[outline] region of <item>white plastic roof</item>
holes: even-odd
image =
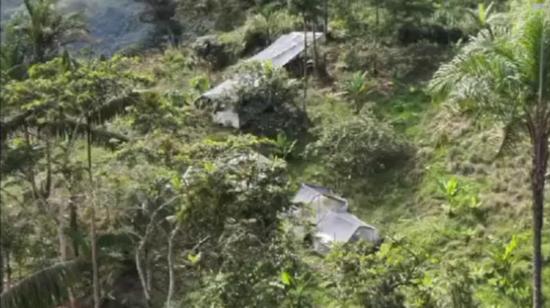
[[[378,233],[376,228],[365,223],[352,214],[344,212],[338,212],[329,211],[319,222],[317,225],[318,234],[331,239],[332,241],[339,242],[348,242],[357,231],[363,230],[363,232],[359,232],[358,235],[360,239],[374,241],[378,240]]]
[[[282,67],[297,57],[304,49],[304,37],[306,37],[310,47],[313,40],[313,34],[317,40],[323,38],[323,33],[317,32],[315,33],[311,32],[307,32],[305,36],[303,32],[292,32],[278,38],[277,40],[268,47],[246,61],[271,61],[274,66]]]

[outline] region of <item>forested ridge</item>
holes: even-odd
[[[7,308],[304,307],[550,307],[550,240],[547,189],[550,124],[550,1],[536,0],[185,0],[98,1],[60,0],[2,0],[1,40],[0,195],[0,307]]]

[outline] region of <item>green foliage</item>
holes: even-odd
[[[210,83],[209,79],[205,76],[197,76],[190,80],[190,84],[192,88],[193,88],[201,93],[206,92],[209,88],[210,90]]]
[[[465,46],[451,62],[442,66],[434,76],[431,85],[433,93],[441,95],[460,105],[466,110],[475,112],[482,117],[495,119],[503,124],[505,128],[501,149],[509,148],[511,144],[520,142],[521,132],[528,131],[533,149],[533,175],[531,180],[533,199],[533,281],[533,305],[541,308],[543,300],[541,282],[543,269],[541,247],[542,222],[544,215],[544,180],[540,180],[547,171],[546,159],[548,148],[547,138],[550,128],[548,121],[547,103],[550,97],[550,88],[544,86],[550,78],[550,61],[546,61],[544,55],[550,48],[550,38],[544,35],[550,31],[547,6],[535,11],[530,3],[522,3],[513,17],[513,25],[508,27],[483,30]]]
[[[54,59],[49,62],[32,66],[29,70],[29,78],[22,81],[13,81],[3,86],[2,97],[3,116],[18,120],[9,128],[16,131],[25,121],[27,125],[36,125],[49,128],[52,133],[58,132],[57,127],[64,122],[75,123],[75,132],[82,132],[77,128],[88,119],[93,122],[101,122],[112,118],[124,111],[124,108],[133,102],[133,97],[129,96],[133,86],[146,79],[126,71],[131,59],[115,57],[107,61],[95,60],[83,63],[75,63],[68,57]],[[4,135],[10,131],[4,131]]]
[[[248,149],[244,151],[226,151],[221,157],[217,157],[213,162],[207,161],[201,165],[195,165],[187,171],[187,190],[185,194],[186,202],[189,206],[186,211],[186,217],[195,224],[209,228],[196,231],[204,232],[209,229],[213,232],[218,232],[223,229],[223,225],[226,220],[232,218],[237,220],[244,219],[253,219],[257,221],[257,227],[273,228],[277,218],[277,213],[288,206],[288,201],[286,197],[286,189],[285,164],[279,160],[271,161],[261,155]],[[270,200],[269,204],[265,204],[265,200]]]
[[[260,42],[260,46],[265,46],[273,41],[283,34],[289,32],[298,28],[299,23],[296,17],[290,14],[285,10],[278,10],[270,8],[263,9],[257,14],[248,18],[244,26],[245,36],[245,40],[248,50],[258,45],[257,42]]]
[[[197,56],[207,62],[212,70],[219,70],[227,66],[236,63],[245,48],[244,35],[243,31],[239,30],[237,31],[223,33],[218,35],[209,35],[198,38],[193,44],[192,48]]]
[[[285,159],[291,158],[296,146],[297,140],[291,140],[283,133],[279,133],[276,138],[273,141],[275,148],[275,155],[280,158]]]
[[[420,276],[419,262],[416,255],[409,252],[408,244],[396,242],[384,243],[377,253],[369,243],[359,242],[347,246],[334,249],[327,258],[328,265],[332,266],[328,272],[329,276],[325,279],[331,283],[327,286],[330,290],[334,290],[337,299],[351,306],[356,305],[366,307],[404,307],[404,296],[400,288],[415,284],[414,279]]]
[[[19,32],[31,47],[33,62],[41,62],[49,59],[57,55],[59,47],[80,37],[84,34],[85,29],[80,16],[76,14],[62,14],[58,12],[55,6],[55,1],[51,0],[24,0],[27,15],[25,19],[20,19],[21,23],[16,26]]]
[[[540,42],[542,42],[542,28],[546,32],[550,32],[550,27],[542,12],[532,13],[529,7],[520,12],[516,26],[511,30],[501,30],[492,37],[487,31],[482,31],[465,46],[459,55],[454,58],[451,62],[442,66],[435,75],[430,87],[434,93],[446,95],[450,100],[462,103],[465,108],[477,111],[483,111],[485,116],[492,116],[507,124],[518,121],[525,115],[525,111],[536,104],[541,64],[540,60]],[[542,67],[544,80],[550,79],[550,64],[547,60]],[[550,50],[550,38],[546,37],[544,50]],[[543,100],[547,99],[550,89],[543,88]]]
[[[359,113],[363,107],[365,103],[366,96],[372,91],[371,86],[368,82],[367,77],[367,72],[355,72],[349,79],[344,82],[344,90],[346,94],[352,102],[354,106],[356,113]]]
[[[491,25],[497,17],[494,13],[493,8],[494,10],[494,3],[492,2],[487,6],[483,3],[478,4],[477,10],[472,9],[466,10],[478,30],[481,29],[487,29],[491,32]]]
[[[140,133],[146,134],[144,133],[157,129],[161,129],[174,132],[179,130],[182,125],[186,114],[184,110],[176,106],[172,100],[155,92],[147,92],[145,93],[141,93],[125,110],[128,114],[127,120],[133,129]]]
[[[386,125],[368,116],[358,116],[344,121],[337,121],[322,128],[319,134],[319,139],[308,146],[308,152],[316,159],[320,159],[331,172],[343,179],[353,177],[367,177],[384,170],[409,158],[413,149],[403,141]]]
[[[278,234],[266,240],[260,240],[255,232],[251,232],[248,228],[251,222],[228,224],[227,234],[222,235],[223,247],[221,252],[224,261],[218,273],[212,271],[205,276],[203,280],[204,287],[197,293],[192,295],[195,305],[202,307],[218,306],[223,307],[313,307],[314,300],[313,295],[317,282],[310,267],[301,260],[298,253],[301,249],[297,240],[285,232],[280,230]]]
[[[2,52],[0,55],[0,61],[1,77],[2,84],[12,78],[22,78],[25,74],[26,69],[25,65],[29,57],[28,52],[31,48],[28,43],[20,34],[18,30],[17,24],[21,22],[22,16],[14,16],[12,21],[3,26],[3,36],[1,44]]]
[[[476,195],[471,192],[467,185],[458,181],[456,177],[452,177],[447,180],[440,180],[439,185],[440,192],[445,198],[446,202],[443,206],[445,213],[450,217],[456,217],[463,221],[469,221],[475,223],[483,222],[485,218],[484,216],[485,212],[481,209],[481,203]]]
[[[178,48],[172,47],[166,49],[162,55],[162,56],[158,70],[154,72],[161,77],[165,78],[173,82],[179,82],[178,77],[192,69],[196,66],[196,59],[193,55],[191,50],[183,48]]]
[[[527,306],[531,305],[531,291],[525,282],[529,280],[529,260],[519,252],[519,248],[527,244],[528,237],[523,234],[518,236],[514,235],[509,242],[497,241],[490,246],[489,251],[489,255],[477,268],[475,273],[479,279],[487,281],[487,285],[483,286],[478,294],[481,300],[488,305],[503,306],[512,306],[514,305]]]
[[[306,115],[298,107],[296,101],[298,94],[298,84],[288,77],[287,73],[284,69],[275,67],[270,63],[256,63],[245,63],[236,69],[239,80],[236,92],[235,108],[239,115],[239,122],[243,131],[261,136],[273,137],[282,132],[291,138],[297,138],[307,127]]]
[[[407,24],[419,23],[423,17],[429,16],[434,10],[434,1],[426,0],[414,0],[410,1],[402,0],[390,0],[386,1],[380,1],[379,3],[383,8],[389,12],[390,19],[390,23],[396,23]]]
[[[508,20],[493,17],[505,4],[475,10],[478,1],[388,1],[328,0],[331,27],[327,47],[327,61],[342,54],[341,63],[328,67],[337,83],[331,86],[314,82],[307,101],[311,124],[297,106],[298,86],[285,71],[266,63],[248,63],[229,72],[244,76],[233,101],[223,97],[220,107],[236,106],[246,122],[239,132],[212,126],[205,111],[187,104],[210,88],[212,81],[221,79],[216,72],[206,72],[185,47],[172,47],[160,53],[151,50],[141,61],[116,56],[108,60],[78,60],[66,56],[20,71],[14,65],[31,62],[29,42],[19,29],[12,28],[12,45],[3,45],[2,64],[2,192],[1,242],[4,279],[8,255],[16,287],[10,289],[12,306],[46,307],[66,300],[72,274],[48,266],[59,260],[59,230],[77,245],[81,256],[89,253],[87,210],[76,212],[77,231],[68,225],[70,204],[79,209],[90,202],[84,164],[85,146],[77,137],[83,134],[86,117],[91,118],[93,140],[112,145],[113,152],[93,145],[100,254],[110,256],[100,262],[103,293],[122,307],[119,290],[128,290],[126,306],[141,307],[142,287],[136,285],[135,262],[139,244],[149,227],[151,231],[140,255],[152,291],[151,308],[166,304],[169,248],[172,252],[175,282],[172,302],[188,307],[521,307],[530,306],[530,248],[525,213],[523,181],[529,174],[499,161],[492,164],[478,157],[500,136],[489,130],[479,137],[472,131],[485,128],[487,121],[474,128],[453,117],[435,117],[441,107],[424,94],[422,80],[431,75],[439,60],[455,50],[422,42],[404,47],[395,45],[395,30],[405,25],[450,24],[469,30],[467,10],[474,10],[483,31],[454,59],[470,65],[457,67],[444,84],[434,80],[433,89],[451,93],[467,111],[497,110],[508,116],[517,103],[494,107],[519,95],[521,102],[535,96],[535,47],[528,39],[541,35],[532,15],[520,10],[522,20],[508,29],[499,28]],[[179,1],[181,14],[205,19],[182,19],[195,35],[214,28],[232,30],[210,37],[204,57],[216,70],[232,63],[289,30],[301,31],[303,18],[318,24],[324,1],[313,1],[290,14],[283,0]],[[325,259],[311,253],[301,237],[284,229],[295,220],[285,220],[292,186],[311,176],[333,188],[344,187],[354,213],[387,234],[379,248],[362,242],[336,246]],[[46,205],[33,193],[32,184],[40,194],[47,185],[49,155],[51,159],[52,189]],[[518,141],[524,121],[510,121],[506,140]],[[74,297],[90,294],[89,277],[80,275]],[[444,142],[432,142],[434,124],[453,132]],[[455,164],[474,164],[469,173],[454,177]],[[144,71],[154,72],[155,87],[144,90],[135,88],[152,84],[151,79],[140,75]],[[508,76],[495,84],[482,75],[488,71],[497,76]],[[311,142],[303,156],[296,152],[301,143]],[[310,124],[317,126],[312,137],[304,129]],[[342,91],[350,105],[332,91]],[[513,161],[525,166],[524,154]],[[412,143],[419,150],[412,162]],[[500,199],[515,206],[499,206]],[[372,100],[369,110],[360,106]],[[391,128],[407,136],[407,142]],[[457,72],[466,72],[468,76],[459,78]],[[272,138],[255,137],[244,131]],[[394,168],[407,161],[407,168]],[[487,92],[468,96],[476,90]],[[450,139],[458,145],[449,148]],[[46,268],[36,276],[31,273]]]

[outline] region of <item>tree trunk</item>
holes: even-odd
[[[376,27],[375,31],[376,31],[375,37],[376,43],[376,47],[379,51],[380,41],[380,15],[379,10],[380,4],[380,0],[377,0],[376,5],[376,19],[375,24],[376,22]],[[378,52],[374,52],[373,71],[373,75],[374,77],[378,77]]]
[[[166,308],[172,308],[172,301],[175,288],[174,262],[173,249],[174,240],[180,228],[181,224],[178,223],[177,225],[171,233],[169,237],[168,244],[168,253],[167,258],[168,264],[169,282],[168,293],[166,301]]]
[[[57,220],[57,227],[59,246],[59,253],[60,261],[63,262],[68,260],[67,244],[67,240],[65,232],[65,221],[63,213],[63,209],[61,205],[60,207]]]
[[[533,247],[534,251],[533,256],[533,308],[542,308],[543,301],[542,292],[542,256],[541,245],[543,217],[544,198],[545,176],[547,168],[548,156],[548,135],[545,125],[542,124],[535,128],[533,144],[534,148],[532,171],[531,175],[533,200],[532,210],[533,226]]]
[[[143,267],[141,259],[141,251],[139,247],[136,251],[135,256],[136,267],[142,288],[145,300],[145,304],[147,308],[150,306],[150,296],[149,291],[147,288],[147,282],[146,284],[147,278],[144,276],[146,275],[144,270]]]
[[[319,70],[319,66],[317,48],[316,27],[316,23],[314,22],[313,22],[312,27],[313,45],[313,52],[314,66],[314,70],[317,75],[318,76],[319,76],[318,72]]]
[[[76,236],[79,232],[78,227],[78,217],[77,208],[75,203],[74,196],[71,196],[69,207],[70,223],[70,229],[73,235],[72,245],[73,253],[75,257],[79,257],[79,250],[78,239],[77,241]]]
[[[328,4],[328,0],[325,0],[324,3],[324,15],[323,17],[324,21],[324,25],[323,32],[324,30],[325,39],[328,35],[328,31],[329,15]]]
[[[51,147],[50,142],[48,136],[45,136],[46,148],[46,153],[47,171],[45,189],[44,195],[44,199],[48,199],[51,193],[52,181],[52,172]]]
[[[377,0],[376,5],[375,11],[376,17],[375,16],[376,31],[378,32],[381,30],[379,29],[380,17],[379,12],[380,0]],[[377,33],[377,37],[379,34],[380,33]]]
[[[303,61],[304,85],[304,94],[303,107],[303,111],[306,112],[306,107],[307,109],[306,102],[307,94],[308,82],[307,65],[308,61],[307,52],[308,48],[307,37],[307,20],[304,14],[303,20],[303,24],[304,30],[303,28],[304,34],[304,50],[303,57],[304,57]]]
[[[152,257],[150,251],[149,253],[149,249],[146,248],[145,251],[145,263],[146,281],[147,289],[148,289],[150,293],[152,289],[152,282],[153,276],[152,271],[153,273],[152,266]]]
[[[93,280],[93,290],[94,308],[100,308],[100,294],[97,251],[96,234],[95,198],[93,178],[92,169],[92,162],[91,145],[92,141],[91,126],[91,121],[89,117],[87,120],[87,153],[88,165],[89,181],[91,192],[91,248],[92,258]]]
[[[149,276],[150,271],[148,266],[147,247],[148,239],[152,234],[155,228],[157,221],[156,217],[162,210],[178,198],[174,198],[169,201],[163,204],[156,209],[150,216],[150,220],[146,228],[145,233],[141,239],[136,249],[135,254],[135,259],[136,267],[142,288],[143,294],[145,299],[145,303],[146,307],[151,307],[151,295],[150,293],[151,279]],[[145,257],[141,256],[145,255]]]
[[[71,258],[68,251],[69,247],[68,241],[65,232],[65,224],[66,226],[65,218],[63,214],[65,209],[61,206],[60,207],[57,224],[58,223],[59,250],[60,256],[60,261],[63,262],[69,261]],[[73,288],[69,286],[68,288],[69,308],[76,308],[74,295]]]
[[[0,245],[0,295],[4,290],[4,250],[1,244]]]
[[[36,200],[41,199],[36,185],[35,178],[35,174],[33,168],[29,168],[27,176],[29,182],[30,182],[33,195],[33,196]],[[32,148],[29,129],[27,125],[24,126],[25,131],[24,136],[25,134],[25,139],[27,147]]]
[[[12,272],[10,258],[10,253],[9,249],[6,253],[6,289],[7,289],[11,288]]]

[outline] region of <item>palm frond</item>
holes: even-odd
[[[137,102],[140,97],[139,93],[131,92],[127,94],[122,95],[107,102],[92,112],[90,116],[93,124],[101,124],[115,117],[126,113],[126,109]],[[43,104],[16,114],[0,122],[0,136],[4,141],[7,136],[11,135],[17,131],[21,130],[24,125],[37,126],[36,122],[36,118],[40,117],[40,114],[49,109],[53,104]],[[76,128],[80,134],[85,131],[80,128],[83,124],[74,119],[65,119],[56,121],[47,121],[40,125],[54,133],[67,132]],[[102,142],[113,138],[120,141],[127,142],[128,138],[122,135],[95,128],[92,131],[94,140]]]
[[[3,308],[44,308],[55,307],[68,299],[68,288],[76,283],[80,275],[89,268],[89,263],[82,260],[76,260],[59,263],[35,273],[23,280],[0,295],[0,306]]]
[[[27,110],[16,115],[4,121],[0,121],[0,131],[1,135],[0,136],[2,140],[5,140],[7,136],[11,135],[12,134],[16,131],[21,129],[25,123],[27,119],[32,113],[31,111]]]
[[[62,119],[64,120],[50,121],[40,124],[40,128],[42,131],[46,131],[51,135],[62,135],[75,133],[79,135],[84,136],[87,132],[87,128],[84,122],[73,119]],[[130,140],[127,137],[121,134],[96,127],[91,127],[92,142],[98,145],[112,145],[112,141],[119,142],[126,142]]]
[[[118,96],[112,99],[98,107],[89,115],[93,123],[103,123],[127,112],[126,108],[136,103],[141,97],[139,93],[135,92],[129,92]]]
[[[540,68],[541,52],[540,54],[541,49],[542,39],[544,29],[543,16],[539,14],[529,17],[524,21],[519,34],[519,39],[520,45],[524,51],[522,59],[524,62],[525,66],[528,70],[527,73],[529,78],[538,85]]]
[[[495,115],[507,119],[513,114],[518,112],[518,104],[523,103],[520,97],[524,87],[525,78],[523,77],[521,65],[517,60],[517,55],[509,42],[509,32],[502,33],[503,36],[495,39],[485,31],[481,31],[451,62],[442,66],[435,74],[430,85],[430,89],[435,96],[450,98],[458,103],[469,102],[477,109],[491,112]]]
[[[493,27],[491,33],[487,30],[480,31],[477,36],[473,37],[455,58],[450,62],[442,66],[435,75],[430,85],[432,93],[449,100],[467,105],[470,110],[474,109],[481,115],[494,117],[505,124],[504,135],[497,154],[497,158],[513,150],[515,145],[526,131],[529,113],[533,110],[533,106],[539,102],[537,95],[540,88],[542,67],[543,84],[547,84],[550,77],[550,25],[547,14],[543,12],[534,12],[531,7],[526,7],[518,11],[518,15],[511,18],[515,20],[512,27]],[[544,87],[543,101],[548,100],[549,87]],[[541,53],[545,59],[541,63]],[[544,33],[548,33],[548,38],[545,37]]]

